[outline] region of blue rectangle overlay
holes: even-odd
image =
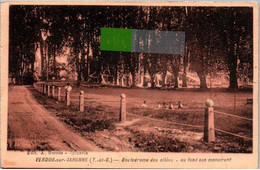
[[[132,52],[156,53],[159,54],[178,54],[182,55],[184,54],[185,44],[185,32],[181,31],[169,31],[149,30],[141,30],[133,29],[132,34]]]

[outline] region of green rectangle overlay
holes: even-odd
[[[185,47],[185,32],[181,31],[170,31],[148,30],[128,29],[116,28],[101,28],[101,42],[100,47],[101,51],[109,51],[132,52],[146,53],[165,54],[179,54],[183,55]]]
[[[100,50],[105,51],[116,51],[127,52],[131,52],[132,48],[131,49],[132,41],[132,29],[111,28],[101,28],[101,39]]]

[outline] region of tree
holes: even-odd
[[[40,38],[40,33],[39,28],[41,24],[40,20],[37,17],[36,10],[35,6],[10,6],[10,24],[9,39],[10,37],[9,46],[9,50],[10,54],[9,59],[9,73],[15,75],[19,84],[32,83],[33,81],[32,76],[33,78],[34,70],[35,54],[38,42]],[[24,82],[24,78],[27,78],[26,82]]]
[[[102,78],[102,74],[108,73],[113,75],[114,83],[116,83],[119,76],[125,73],[131,73],[133,80],[132,86],[137,85],[135,76],[141,70],[147,71],[150,75],[152,88],[156,86],[154,79],[157,73],[161,73],[165,83],[165,79],[167,71],[172,71],[175,81],[175,87],[178,88],[178,78],[179,74],[183,69],[183,87],[186,87],[186,72],[188,69],[197,73],[200,80],[200,88],[204,89],[207,88],[207,76],[212,75],[219,71],[228,71],[230,78],[230,88],[238,88],[237,78],[244,79],[248,77],[252,80],[253,74],[253,59],[252,8],[231,7],[227,8],[219,7],[192,7],[120,6],[11,6],[10,19],[10,62],[10,72],[20,77],[22,82],[23,76],[29,74],[33,75],[36,48],[40,48],[41,55],[42,75],[42,79],[46,80],[48,75],[57,77],[57,69],[56,56],[63,53],[65,48],[71,51],[70,55],[68,58],[69,63],[77,73],[79,82],[92,80],[100,83]],[[156,30],[167,31],[185,31],[185,53],[182,55],[155,54],[147,53],[136,53],[110,52],[100,51],[100,29],[103,27],[119,28],[128,29]],[[151,49],[149,41],[157,41],[147,37],[143,45]],[[41,35],[46,32],[48,38],[44,41]]]
[[[218,29],[218,34],[222,36],[220,36],[222,47],[225,51],[227,55],[225,57],[229,72],[230,82],[229,88],[234,89],[238,88],[238,82],[237,84],[238,76],[238,59],[246,58],[249,59],[247,63],[252,63],[252,53],[249,51],[252,51],[252,40],[253,12],[253,8],[218,8],[217,17],[224,22],[220,25],[219,23],[215,23],[215,25]],[[245,40],[249,43],[246,46],[244,40]]]

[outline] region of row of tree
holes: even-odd
[[[238,88],[238,79],[248,78],[252,80],[253,76],[253,9],[242,7],[170,7],[160,6],[156,7],[152,6],[19,6],[10,6],[10,24],[9,73],[23,77],[25,73],[34,75],[35,52],[40,47],[41,59],[41,80],[48,80],[50,76],[54,78],[58,76],[56,57],[69,49],[68,61],[71,68],[75,68],[78,77],[78,81],[92,81],[94,76],[97,82],[101,82],[101,75],[107,71],[116,79],[126,73],[131,73],[134,82],[132,86],[136,85],[136,74],[142,68],[144,73],[148,72],[151,77],[151,86],[155,86],[154,80],[156,73],[162,73],[164,79],[168,71],[173,72],[176,87],[177,86],[179,73],[182,72],[183,86],[187,86],[186,81],[186,75],[187,69],[196,73],[200,79],[200,88],[207,88],[206,79],[207,74],[214,75],[218,72],[225,72],[229,74],[230,88]],[[172,31],[185,31],[185,55],[117,52],[100,51],[100,33],[101,27]]]

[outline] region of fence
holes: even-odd
[[[253,139],[245,136],[243,136],[230,132],[220,129],[216,128],[213,127],[212,130],[213,132],[211,133],[216,133],[213,131],[216,131],[230,135],[245,139],[250,140],[251,140]],[[213,111],[213,115],[214,113],[219,114],[221,114],[225,116],[234,117],[234,118],[243,120],[253,122],[253,119],[248,118],[235,115],[223,112],[217,111]]]
[[[129,115],[131,115],[143,118],[164,123],[167,123],[180,126],[184,126],[188,127],[197,128],[199,129],[204,128],[204,140],[208,142],[213,142],[216,140],[215,131],[216,131],[230,135],[241,138],[249,140],[251,140],[253,139],[245,136],[243,136],[230,132],[226,131],[221,129],[215,128],[215,125],[214,114],[221,114],[226,116],[233,117],[239,119],[241,119],[247,121],[253,121],[253,119],[248,118],[235,115],[223,112],[217,111],[215,111],[213,105],[213,101],[209,99],[209,100],[206,101],[205,116],[204,122],[204,126],[195,125],[178,123],[152,118],[129,113],[126,112],[126,96],[123,94],[121,94],[120,107],[120,116],[119,121],[120,119],[122,123],[123,122],[126,120],[126,113]]]
[[[62,101],[62,96],[63,98],[62,92],[62,88],[66,89],[65,90],[65,98],[64,100],[66,104],[66,106],[70,106],[71,105],[70,90],[63,87],[53,85],[49,85],[45,83],[37,83],[32,86],[38,91],[49,97],[55,98],[58,102]],[[84,92],[82,91],[80,91],[79,97],[79,101],[78,106],[79,104],[79,110],[80,112],[84,112]]]
[[[253,139],[248,137],[229,132],[221,129],[215,128],[215,125],[214,114],[220,114],[225,116],[232,117],[237,119],[241,119],[247,121],[253,121],[253,119],[248,118],[235,115],[219,111],[215,111],[213,105],[213,101],[209,99],[206,102],[205,115],[204,122],[204,126],[195,125],[178,123],[174,122],[157,119],[144,116],[137,115],[135,114],[127,113],[126,106],[126,95],[121,93],[120,98],[120,99],[119,121],[123,123],[127,120],[127,114],[130,115],[147,119],[154,121],[162,122],[180,126],[185,126],[194,128],[203,129],[204,127],[204,140],[207,142],[214,142],[216,138],[215,133],[216,131],[237,137],[249,140]],[[45,83],[38,83],[33,85],[34,88],[40,92],[48,96],[48,97],[52,97],[60,101],[62,100],[61,95],[62,88],[64,88],[65,90],[65,100],[66,106],[70,106],[71,101],[70,96],[70,90],[67,89],[66,88],[53,85],[49,85]],[[79,96],[79,101],[78,103],[80,112],[84,112],[84,91],[80,91]],[[57,91],[56,93],[54,92]]]
[[[144,118],[150,120],[159,122],[172,124],[175,125],[189,127],[199,129],[203,129],[204,127],[204,141],[209,142],[214,142],[216,139],[215,133],[216,131],[230,135],[241,138],[249,140],[251,140],[253,139],[245,136],[243,136],[230,132],[226,131],[221,129],[215,128],[215,121],[214,119],[215,115],[213,114],[221,114],[226,116],[233,117],[239,119],[241,119],[247,121],[253,121],[253,119],[248,118],[235,115],[223,112],[217,111],[215,111],[213,105],[213,101],[211,100],[207,100],[206,102],[205,115],[204,122],[204,126],[195,125],[179,123],[163,120],[147,117],[129,113],[126,114],[136,116],[142,118]],[[125,98],[124,101],[125,103]]]

